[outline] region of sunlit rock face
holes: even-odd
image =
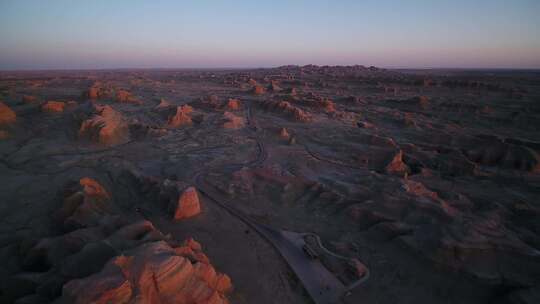
[[[229,99],[227,103],[227,109],[233,111],[239,110],[240,108],[240,100],[236,99]]]
[[[184,126],[188,126],[192,124],[192,120],[190,115],[189,115],[193,110],[192,106],[187,105],[177,106],[177,110],[175,115],[169,118],[168,123],[168,127],[173,128],[178,128]]]
[[[175,220],[179,220],[197,215],[201,212],[201,209],[198,194],[194,187],[187,187],[182,193],[179,197],[175,207],[174,208],[174,213],[173,217]]]
[[[96,179],[84,177],[79,180],[67,183],[60,193],[63,205],[51,216],[63,231],[59,234],[33,241],[21,249],[21,267],[27,271],[10,276],[2,286],[18,284],[19,286],[11,292],[0,296],[3,301],[18,299],[22,304],[30,300],[41,303],[57,302],[62,303],[156,303],[229,303],[226,296],[233,288],[231,280],[228,275],[217,272],[203,251],[200,243],[189,237],[180,243],[164,235],[148,220],[135,220],[121,213],[111,193]],[[198,207],[198,198],[195,189],[191,187],[185,190],[179,200],[182,213],[176,220],[195,215],[194,206]]]
[[[4,125],[8,125],[12,124],[16,122],[16,114],[12,109],[2,102],[0,100],[0,126]]]
[[[186,247],[172,248],[164,242],[155,242],[142,245],[136,248],[110,260],[100,272],[85,278],[71,281],[63,286],[62,298],[78,303],[130,303],[135,300],[139,303],[206,303],[211,304],[228,303],[224,294],[232,289],[231,281],[227,275],[217,273],[210,264],[190,259],[183,255]]]
[[[66,106],[66,104],[65,102],[57,101],[48,101],[44,104],[43,104],[41,108],[43,112],[55,113],[63,112]]]
[[[225,112],[223,116],[223,128],[228,129],[239,129],[244,127],[245,125],[245,119],[242,117],[237,116],[234,114],[230,112]]]
[[[94,113],[92,117],[82,122],[79,131],[79,137],[84,138],[88,138],[101,144],[110,146],[127,142],[129,139],[129,128],[122,114],[113,109],[112,107],[107,105],[103,106],[96,105],[94,108]]]

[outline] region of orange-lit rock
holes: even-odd
[[[66,196],[64,199],[62,207],[56,212],[54,217],[63,224],[65,230],[70,230],[77,229],[83,227],[88,227],[97,225],[106,211],[110,209],[109,202],[110,197],[106,190],[96,180],[86,177],[80,180],[78,186],[67,189]]]
[[[87,96],[92,99],[96,99],[99,98],[100,94],[99,93],[99,88],[97,87],[91,87],[88,91]]]
[[[168,122],[168,126],[172,128],[176,128],[192,124],[192,120],[190,116],[188,114],[192,112],[192,107],[188,105],[177,106],[177,110],[175,115],[169,118]]]
[[[58,112],[63,112],[65,108],[66,104],[65,102],[55,101],[48,101],[44,104],[43,104],[41,108],[43,112],[53,112],[51,113]]]
[[[84,194],[89,196],[92,197],[100,197],[105,199],[109,199],[109,195],[106,191],[96,180],[87,177],[83,177],[85,178],[80,179],[79,184],[84,187],[83,188]]]
[[[238,110],[240,107],[240,101],[237,99],[229,99],[227,103],[227,108],[230,110]]]
[[[211,265],[198,262],[192,264],[189,259],[177,254],[174,249],[164,242],[154,242],[142,245],[110,260],[100,272],[82,279],[73,280],[64,285],[62,291],[62,299],[71,303],[148,303],[225,304],[229,302],[224,295],[233,288],[228,275],[217,273]]]
[[[230,112],[225,112],[222,118],[226,121],[222,124],[225,129],[236,129],[243,128],[245,125],[245,119],[242,117],[237,116]]]
[[[399,150],[385,168],[385,171],[388,173],[402,174],[407,173],[408,169],[407,165],[403,162],[403,151]]]
[[[194,216],[201,212],[200,204],[198,194],[194,187],[189,187],[183,191],[183,192],[180,196],[175,206],[173,218],[177,220]]]
[[[124,143],[129,140],[129,131],[128,126],[123,117],[120,113],[116,111],[110,106],[106,105],[107,106],[95,106],[96,114],[91,118],[83,121],[79,130],[79,137],[88,138],[105,145],[112,145]]]
[[[116,91],[116,101],[122,103],[126,103],[141,104],[141,102],[136,98],[128,91],[126,90],[121,89]]]
[[[281,128],[280,131],[280,137],[284,139],[289,139],[290,136],[286,128]]]
[[[171,105],[168,101],[163,98],[162,99],[161,97],[160,102],[156,107],[156,109],[162,109],[170,107]]]
[[[88,89],[89,90],[82,95],[85,97],[87,97],[91,99],[96,99],[105,98],[111,96],[112,92],[108,89],[104,88],[100,82],[97,82]]]
[[[334,105],[333,101],[327,99],[323,101],[322,100],[322,104],[324,108],[324,111],[328,113],[331,113],[336,111]]]
[[[281,112],[297,121],[308,122],[312,120],[312,116],[300,108],[292,105],[286,101],[281,101],[277,102],[277,101],[268,100],[261,103],[262,107],[268,110],[277,112]]]
[[[257,95],[261,95],[265,93],[266,91],[264,87],[259,85],[255,85],[252,90],[253,94]]]
[[[2,102],[0,100],[0,125],[8,125],[14,123],[16,120],[16,113],[10,108]]]
[[[283,90],[278,84],[276,81],[272,81],[268,87],[269,90],[275,92],[279,92]]]
[[[210,261],[206,255],[202,251],[202,246],[198,242],[191,238],[185,240],[182,246],[174,248],[176,254],[189,258],[193,262],[199,262],[205,264],[210,264]]]

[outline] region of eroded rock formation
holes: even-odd
[[[168,127],[173,128],[178,128],[183,126],[187,126],[192,124],[192,120],[190,115],[189,115],[193,110],[192,106],[186,105],[182,105],[177,107],[177,110],[175,115],[169,118],[168,123]]]
[[[78,132],[80,137],[84,138],[88,138],[99,143],[106,145],[114,145],[124,143],[129,140],[129,128],[122,114],[114,110],[111,106],[107,105],[104,106],[96,105],[94,107],[94,115],[90,118],[83,121]]]
[[[0,126],[5,125],[9,125],[15,123],[16,119],[16,114],[12,109],[2,102],[0,100]]]

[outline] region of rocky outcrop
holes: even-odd
[[[121,89],[116,91],[115,98],[117,102],[124,103],[138,104],[142,104],[143,103],[139,100],[128,91],[123,89]]]
[[[125,143],[129,140],[129,130],[128,125],[122,115],[122,114],[114,110],[111,106],[105,105],[106,106],[94,105],[94,115],[90,118],[82,122],[78,133],[80,138],[87,138],[104,145],[113,145]]]
[[[258,85],[255,85],[252,89],[252,93],[256,95],[261,95],[266,93],[266,89],[262,86]]]
[[[211,304],[228,303],[224,294],[233,288],[227,275],[217,273],[213,267],[207,263],[197,261],[193,261],[182,255],[182,248],[176,250],[164,242],[155,242],[143,245],[109,261],[100,272],[85,278],[71,281],[63,287],[63,298],[68,299],[75,303],[130,303],[135,300],[141,303],[206,303]]]
[[[171,106],[170,101],[169,103],[166,99],[162,98],[161,97],[160,102],[156,107],[156,109],[165,109],[170,107]]]
[[[0,100],[0,126],[5,125],[9,125],[15,123],[16,119],[16,114],[12,109],[2,102]]]
[[[174,207],[174,211],[173,218],[176,220],[192,217],[200,213],[201,209],[198,194],[194,187],[187,187],[179,197]]]
[[[279,134],[282,139],[288,140],[290,137],[290,136],[286,128],[281,128]]]
[[[70,195],[66,195],[61,208],[56,212],[54,217],[67,232],[75,229],[97,225],[101,219],[101,216],[108,211],[110,197],[106,190],[96,180],[85,177],[80,180],[78,184],[71,185],[66,191]]]
[[[168,123],[168,127],[173,128],[178,128],[183,126],[187,126],[192,124],[192,120],[189,114],[193,111],[192,107],[188,105],[182,105],[177,107],[177,110],[175,115],[169,118]]]
[[[88,91],[83,94],[85,98],[86,97],[92,99],[98,99],[110,97],[112,94],[111,90],[103,87],[102,83],[98,82],[95,82],[88,90]]]
[[[236,99],[229,99],[227,103],[227,109],[230,110],[235,111],[240,109],[240,100]]]
[[[491,166],[496,166],[508,169],[513,169],[534,172],[540,172],[540,156],[537,151],[529,146],[522,144],[518,141],[512,141],[511,139],[503,140],[494,136],[478,136],[474,138],[467,140],[465,144],[466,147],[463,151],[464,155],[471,161],[482,165]]]
[[[242,117],[237,116],[230,112],[225,112],[223,116],[224,123],[223,124],[223,128],[228,129],[239,129],[244,127],[245,125],[245,119]]]
[[[409,169],[405,163],[403,161],[403,152],[400,150],[398,150],[388,164],[386,165],[385,170],[386,173],[402,175],[407,173]]]
[[[276,81],[271,81],[270,85],[268,86],[268,90],[272,91],[273,92],[279,92],[283,90],[278,84]]]
[[[47,101],[46,103],[41,106],[41,110],[44,112],[54,113],[63,112],[65,108],[66,104],[65,102],[57,101]]]
[[[292,105],[286,101],[275,102],[277,101],[263,101],[260,105],[267,110],[282,113],[291,118],[297,121],[304,122],[309,122],[312,120],[312,116],[298,107]]]
[[[54,216],[54,220],[61,222],[64,232],[60,235],[45,237],[35,241],[23,241],[20,246],[20,266],[22,270],[4,278],[0,287],[0,301],[8,303],[27,303],[98,303],[229,303],[225,295],[233,289],[230,277],[216,271],[203,251],[201,244],[190,238],[180,243],[164,235],[148,220],[134,220],[118,208],[109,192],[95,179],[85,177],[76,182],[68,183],[61,193],[63,204]]]

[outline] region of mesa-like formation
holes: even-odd
[[[386,70],[374,67],[309,65],[247,70],[144,70],[0,72],[0,303],[483,303],[514,304],[540,303],[540,105],[540,75],[531,71]]]

